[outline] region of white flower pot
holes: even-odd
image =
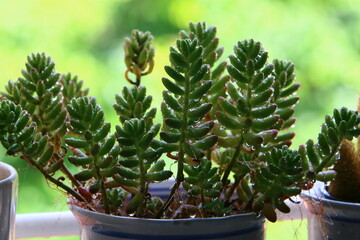
[[[0,240],[15,240],[15,216],[16,212],[17,190],[18,183],[17,180],[17,174],[15,169],[9,165],[4,163],[0,162]]]
[[[324,239],[335,240],[356,239],[360,239],[360,204],[347,202],[331,199],[327,197],[328,193],[326,192],[324,184],[316,184],[312,190],[303,192],[302,197],[304,198],[307,211],[308,225],[308,232],[309,240],[320,240]]]
[[[84,240],[142,240],[182,240],[189,239],[193,240],[197,239],[240,240],[264,240],[265,220],[262,216],[259,217],[254,214],[243,214],[225,217],[215,218],[191,219],[147,219],[115,216],[103,214],[86,210],[74,205],[68,206],[79,222],[81,230],[81,239]],[[152,191],[152,195],[163,196],[169,191],[168,187],[159,186]]]

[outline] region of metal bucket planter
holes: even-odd
[[[264,240],[265,222],[264,217],[258,217],[253,214],[244,214],[218,218],[190,219],[145,219],[126,217],[113,216],[89,211],[76,206],[71,205],[70,208],[80,224],[82,240],[117,240],[121,239],[134,240],[176,240],[215,239],[228,240],[232,239],[253,240]],[[153,188],[152,195],[163,196],[169,191],[168,187],[161,186]]]
[[[308,224],[308,235],[310,240],[319,240],[324,239],[333,240],[356,239],[360,239],[360,204],[341,201],[333,199],[326,191],[324,184],[317,184],[312,190],[304,192],[302,195],[304,199],[307,212]]]
[[[9,165],[4,163],[0,163],[0,240],[15,240],[15,216],[16,212],[17,190],[17,174],[15,169]]]

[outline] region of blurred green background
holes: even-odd
[[[134,28],[151,31],[155,37],[156,56],[154,73],[142,82],[148,86],[148,93],[154,96],[154,105],[158,105],[161,100],[162,85],[160,79],[165,74],[162,66],[168,63],[168,48],[173,44],[179,30],[187,27],[189,21],[206,21],[208,25],[217,25],[221,45],[225,47],[225,55],[230,55],[234,44],[239,40],[253,38],[262,42],[271,59],[276,58],[291,60],[296,64],[297,79],[302,85],[298,95],[302,98],[296,108],[297,125],[295,130],[297,134],[294,146],[303,143],[309,138],[315,138],[324,115],[331,112],[334,107],[346,106],[355,109],[360,91],[360,6],[356,0],[256,0],[227,0],[217,1],[195,0],[65,0],[59,1],[37,0],[0,0],[0,85],[4,86],[9,79],[17,79],[28,55],[33,52],[45,52],[53,57],[58,71],[62,73],[71,72],[85,81],[85,86],[91,88],[90,95],[96,96],[99,103],[103,104],[108,120],[115,125],[117,118],[111,107],[116,93],[120,92],[123,86],[127,84],[123,77],[125,69],[123,61],[122,39]],[[67,209],[64,195],[49,188],[41,176],[18,160],[4,157],[4,150],[0,149],[0,161],[9,162],[17,168],[20,178],[18,213],[61,211]],[[267,239],[307,239],[305,219],[268,224]],[[52,239],[80,239],[78,237]]]

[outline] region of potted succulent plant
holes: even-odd
[[[62,75],[56,72],[52,60],[44,54],[34,54],[29,57],[20,79],[8,83],[0,105],[0,123],[1,141],[8,155],[17,155],[39,170],[47,180],[69,195],[69,206],[81,224],[83,239],[240,239],[264,239],[264,216],[272,222],[276,221],[276,209],[286,213],[291,210],[284,201],[300,193],[302,189],[310,189],[316,178],[325,179],[330,175],[322,170],[334,163],[342,138],[350,139],[358,135],[360,119],[357,112],[342,108],[339,116],[327,117],[319,138],[319,143],[308,142],[307,146],[294,150],[288,149],[295,134],[288,130],[295,123],[294,108],[299,99],[295,94],[300,85],[295,82],[295,65],[288,61],[275,60],[269,64],[268,54],[260,43],[251,39],[238,42],[227,61],[218,62],[223,53],[214,26],[207,27],[205,23],[190,23],[190,31],[181,31],[175,47],[170,48],[170,65],[164,67],[168,77],[161,78],[165,88],[161,110],[164,123],[153,123],[157,108],[151,108],[152,97],[146,94],[146,87],[140,84],[144,75],[151,74],[154,64],[154,49],[151,45],[153,38],[149,32],[133,31],[131,37],[125,39],[125,62],[127,67],[125,78],[133,87],[124,87],[121,95],[116,95],[114,108],[119,116],[119,123],[112,134],[110,123],[105,122],[104,113],[94,97],[87,97],[88,90],[82,88],[83,82],[70,74]],[[165,196],[160,196],[151,189],[174,177],[173,183]],[[165,167],[165,158],[176,163],[176,174]],[[69,164],[78,167],[78,172],[68,168]],[[314,160],[313,152],[320,153]]]
[[[360,220],[360,197],[359,193],[360,185],[360,140],[357,138],[357,146],[349,139],[343,139],[341,145],[338,158],[333,167],[329,172],[333,172],[333,177],[328,179],[329,184],[320,184],[310,191],[304,191],[302,195],[304,197],[307,210],[309,235],[309,239],[356,239],[360,238],[360,232],[359,228]],[[360,100],[358,110],[360,109]]]
[[[7,164],[0,162],[0,239],[11,240],[15,240],[15,219],[17,199],[17,173],[15,169],[11,166]]]

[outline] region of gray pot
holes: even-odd
[[[0,240],[15,240],[15,216],[16,212],[17,190],[18,183],[17,180],[17,174],[15,169],[9,165],[4,163],[0,162]]]
[[[244,214],[218,218],[190,219],[173,219],[169,220],[161,219],[146,219],[126,217],[113,216],[85,210],[76,206],[70,206],[70,209],[78,220],[81,230],[81,239],[84,240],[142,240],[187,240],[201,239],[236,240],[240,239],[245,240],[263,240],[265,228],[264,223],[265,221],[263,217],[257,217],[253,214]]]
[[[327,195],[324,184],[316,184],[312,190],[303,192],[302,196],[304,199],[307,212],[308,224],[308,235],[310,240],[319,240],[326,239],[333,240],[356,239],[360,239],[360,204],[356,203],[345,202],[328,198]]]
[[[240,240],[264,240],[265,220],[262,216],[259,217],[254,214],[245,214],[216,218],[190,219],[147,219],[115,216],[103,214],[86,210],[74,205],[68,206],[79,222],[81,230],[81,239],[84,240],[142,240],[192,240],[197,239]],[[171,182],[165,182],[157,186],[152,186],[152,195],[164,197],[168,194]]]

